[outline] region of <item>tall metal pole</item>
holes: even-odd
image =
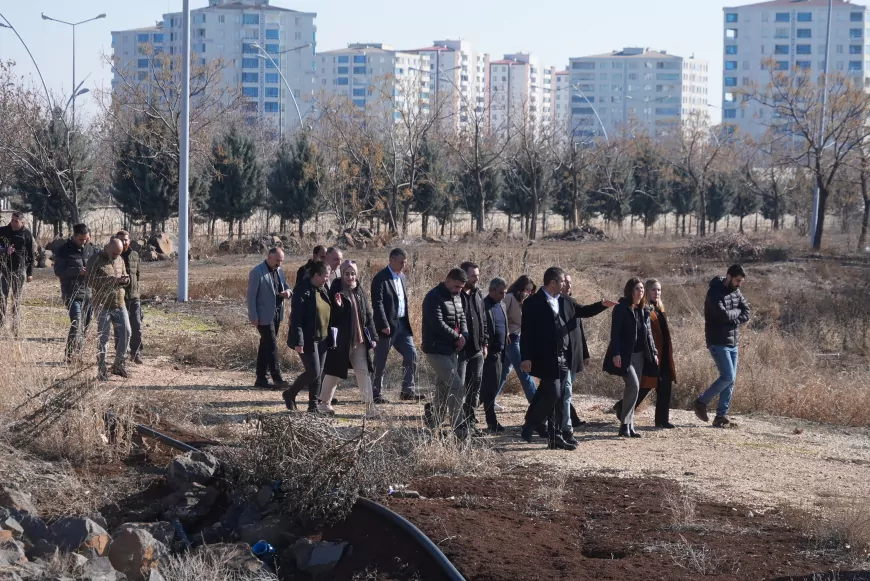
[[[825,50],[822,81],[821,79],[822,87],[821,115],[819,123],[819,132],[817,144],[817,165],[821,163],[819,159],[824,154],[825,142],[825,127],[828,92],[827,85],[827,79],[829,68],[829,64],[830,42],[832,23],[833,0],[829,0]],[[818,175],[816,178],[816,183],[813,192],[813,205],[812,222],[810,230],[811,236],[811,247],[816,248],[816,239],[817,227],[819,222],[820,200],[820,192]]]
[[[191,56],[190,37],[190,11],[189,0],[183,0],[182,33],[182,82],[180,132],[179,187],[179,230],[178,234],[179,246],[178,295],[177,302],[188,302],[189,263],[189,129],[190,115],[189,111],[190,99],[190,60]]]
[[[73,94],[72,98],[71,123],[72,131],[76,130],[75,122],[76,116],[76,103],[75,92],[77,91],[76,78],[76,26],[74,23],[72,26],[72,94]],[[73,187],[75,187],[75,179],[73,179]]]

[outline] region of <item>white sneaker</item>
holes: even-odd
[[[504,411],[504,407],[497,403],[494,403],[493,407],[494,411],[499,412]]]

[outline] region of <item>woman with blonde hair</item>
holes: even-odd
[[[652,390],[656,390],[655,424],[657,428],[671,429],[676,427],[669,421],[672,387],[676,379],[672,337],[664,305],[661,298],[662,292],[661,282],[653,278],[646,282],[646,288],[651,328],[659,358],[660,363],[653,372],[652,368],[644,370],[644,375],[642,379],[636,407],[643,401]],[[622,414],[622,399],[613,405],[613,410],[620,418]]]

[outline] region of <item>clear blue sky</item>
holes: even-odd
[[[271,0],[272,5],[318,13],[318,51],[342,47],[349,42],[384,42],[399,48],[420,48],[440,38],[461,38],[472,42],[476,49],[498,57],[507,52],[529,51],[539,56],[543,63],[565,69],[569,57],[607,52],[627,46],[644,46],[708,60],[711,66],[709,102],[720,105],[722,54],[722,6],[753,3],[745,0],[603,0],[441,0],[437,2],[410,2],[406,0]],[[71,83],[71,28],[40,19],[40,12],[67,21],[78,21],[106,12],[107,18],[80,26],[77,35],[77,81],[90,74],[86,87],[110,86],[111,74],[100,55],[111,51],[111,31],[154,24],[166,12],[181,11],[182,0],[1,0],[0,11],[16,27],[33,52],[51,90],[69,92]],[[29,58],[11,31],[0,28],[0,59],[15,59],[21,72],[30,75],[33,70]],[[95,105],[79,101],[82,110],[96,112]],[[207,0],[191,0],[191,8],[206,6]],[[438,6],[435,12],[416,7]]]

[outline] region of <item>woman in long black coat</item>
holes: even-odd
[[[331,312],[330,327],[337,329],[336,348],[328,352],[324,369],[324,375],[318,411],[328,414],[334,413],[331,403],[340,379],[347,379],[349,368],[354,370],[366,410],[367,417],[374,417],[378,413],[373,402],[371,373],[373,373],[372,351],[376,344],[377,335],[374,326],[372,312],[368,298],[358,280],[358,271],[356,263],[352,261],[346,261],[340,266],[341,276],[333,281],[329,293],[332,306]]]

